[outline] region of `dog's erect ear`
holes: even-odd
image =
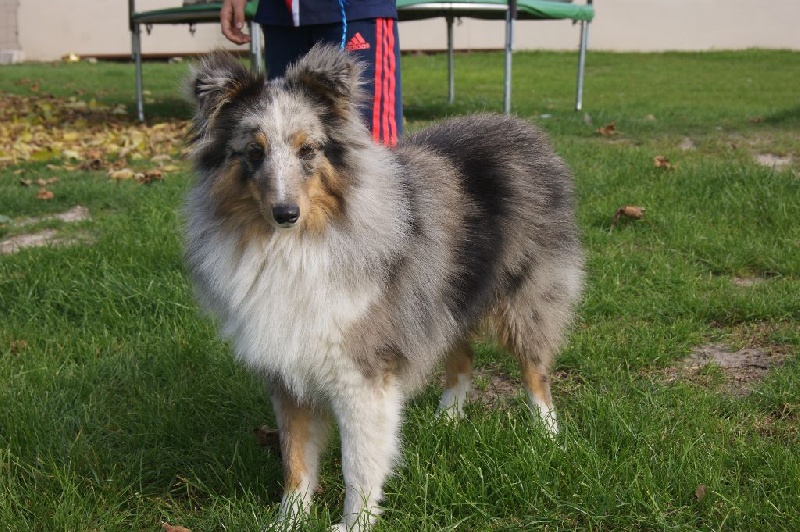
[[[361,75],[363,71],[363,66],[347,52],[341,50],[336,46],[317,43],[303,58],[286,70],[285,79],[288,85],[292,87],[302,87],[325,103],[331,105],[337,110],[345,112],[352,103],[358,103],[364,98],[361,88]]]
[[[262,86],[264,81],[261,76],[251,73],[244,65],[231,55],[225,52],[217,51],[205,57],[199,62],[193,65],[185,84],[185,92],[188,98],[195,103],[198,115],[208,121],[228,102],[242,90],[253,85]]]

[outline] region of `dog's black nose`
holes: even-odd
[[[277,223],[281,225],[287,225],[294,224],[298,219],[301,211],[297,205],[289,204],[278,204],[273,207],[272,212],[274,218]]]

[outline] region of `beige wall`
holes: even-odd
[[[800,0],[596,0],[597,16],[591,27],[590,49],[635,51],[738,49],[754,47],[800,49]],[[130,38],[127,26],[127,2],[123,0],[19,0],[19,41],[27,60],[54,60],[70,52],[88,56],[99,54],[126,54],[130,52]],[[143,35],[143,52],[177,54],[202,52],[225,43],[216,25],[198,25],[196,34],[191,36],[186,26],[155,26],[151,35]],[[544,22],[522,22],[517,25],[515,49],[573,49],[577,48],[578,30],[565,20]],[[503,47],[503,23],[464,19],[455,29],[455,45],[461,49],[498,48]],[[402,49],[442,49],[446,47],[445,27],[443,19],[403,23],[400,28]],[[181,0],[137,0],[137,9],[152,9],[177,5]]]

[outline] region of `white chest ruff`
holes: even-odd
[[[305,396],[309,391],[340,380],[358,369],[341,349],[347,330],[365,315],[378,290],[374,282],[367,280],[357,284],[348,283],[337,271],[328,248],[288,239],[277,240],[266,247],[252,246],[239,255],[230,243],[217,241],[203,266],[212,282],[211,307],[222,318],[223,334],[232,340],[237,358],[254,370],[278,377],[299,396]]]

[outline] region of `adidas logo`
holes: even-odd
[[[345,47],[347,51],[362,50],[369,49],[371,44],[367,43],[358,31],[347,43]]]

